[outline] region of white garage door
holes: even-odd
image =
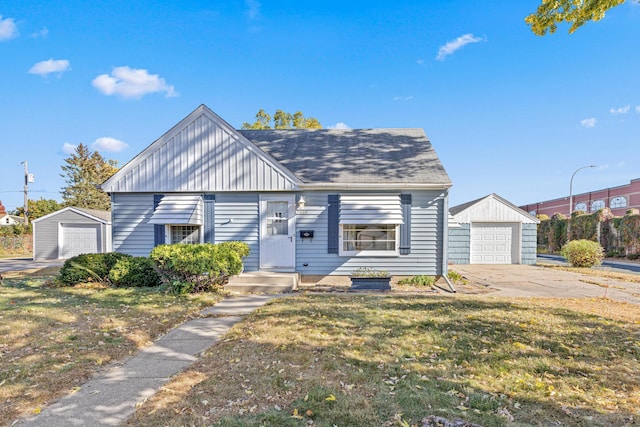
[[[95,224],[61,224],[61,233],[62,239],[60,247],[60,258],[70,258],[85,253],[98,253],[101,246],[100,242],[99,225]]]
[[[473,223],[471,226],[471,264],[510,264],[519,262],[519,241],[517,236],[518,224],[512,223]]]

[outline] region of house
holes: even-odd
[[[7,226],[20,225],[24,224],[24,219],[18,216],[8,214],[4,206],[0,200],[0,226]]]
[[[85,253],[103,253],[111,251],[111,213],[107,211],[72,207],[67,207],[36,219],[32,222],[33,228],[33,246],[34,260],[65,259]]]
[[[540,220],[494,193],[490,195],[450,208],[451,219],[453,223],[449,229],[449,243],[448,248],[449,262],[455,264],[536,264],[537,234],[537,225]]]
[[[236,130],[203,104],[136,156],[101,186],[110,195],[112,204],[113,247],[115,251],[141,256],[147,256],[155,245],[166,243],[220,242],[238,240],[248,243],[252,252],[245,260],[245,271],[297,272],[305,276],[349,275],[356,267],[370,267],[387,270],[394,275],[447,274],[447,200],[451,181],[422,129]]]

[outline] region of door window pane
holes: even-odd
[[[267,232],[270,235],[289,235],[288,224],[288,202],[284,201],[267,201],[267,216],[266,220]]]

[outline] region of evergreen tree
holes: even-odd
[[[64,204],[70,206],[93,209],[110,210],[110,199],[108,195],[97,187],[117,171],[116,161],[110,160],[106,161],[97,151],[93,152],[85,145],[80,144],[68,158],[64,159],[64,163],[62,166],[63,174],[60,175],[65,179],[66,186],[61,191]]]

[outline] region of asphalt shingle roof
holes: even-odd
[[[388,183],[437,184],[450,185],[451,181],[426,135],[422,129],[321,129],[317,130],[240,130],[239,132],[306,183]]]

